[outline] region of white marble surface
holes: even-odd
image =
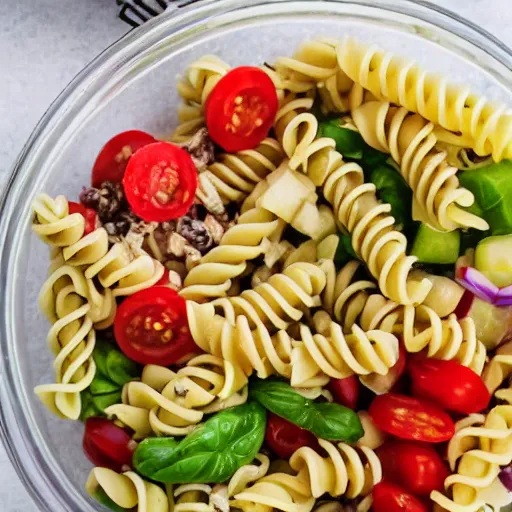
[[[19,0],[8,2],[4,0],[0,22],[0,193],[8,176],[10,167],[36,123],[51,102],[81,68],[97,54],[127,31],[129,27],[116,18],[115,0]],[[512,47],[512,0],[433,0],[438,4],[454,11],[480,25]],[[0,510],[4,512],[30,512],[38,510],[24,489],[8,459],[4,448],[0,444],[0,471],[3,483],[0,487]]]

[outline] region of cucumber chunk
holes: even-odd
[[[422,223],[419,227],[411,250],[411,254],[417,257],[419,261],[423,263],[444,264],[448,264],[455,263],[459,255],[460,243],[460,231],[444,232],[439,232]]]
[[[488,237],[480,241],[477,246],[475,252],[475,267],[493,283],[500,288],[512,285],[512,235],[503,235],[501,236],[494,236]]]

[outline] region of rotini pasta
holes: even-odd
[[[90,279],[98,277],[99,281],[104,288],[113,288],[113,292],[114,296],[123,296],[130,295],[140,290],[151,287],[160,280],[164,272],[164,268],[162,264],[141,250],[136,255],[124,240],[113,245],[106,254],[97,261],[88,267],[85,271],[85,278]]]
[[[65,265],[54,271],[44,284],[39,297],[40,307],[52,324],[47,340],[55,359],[53,364],[56,383],[36,386],[35,392],[46,406],[58,416],[70,419],[78,419],[81,411],[81,401],[80,392],[87,388],[94,378],[96,368],[92,355],[95,344],[95,332],[93,328],[93,321],[89,315],[91,307],[87,301],[88,291],[87,283],[80,269]]]
[[[284,157],[284,153],[280,144],[274,138],[265,138],[257,148],[236,153],[223,153],[217,156],[215,162],[211,165],[202,174],[208,178],[219,194],[222,200],[226,204],[230,202],[241,202],[249,195],[257,184],[278,167]]]
[[[416,306],[401,306],[376,292],[375,284],[365,280],[353,280],[360,263],[354,261],[347,264],[337,273],[332,261],[324,260],[319,264],[326,274],[326,284],[322,298],[324,309],[337,320],[342,322],[343,332],[349,332],[356,323],[365,331],[377,330],[401,335],[408,352],[418,352],[426,348],[428,356],[448,360],[455,360],[481,374],[486,360],[486,348],[477,337],[474,321],[469,317],[458,320],[455,314],[451,314],[445,319],[441,319],[433,309],[424,305]],[[317,331],[319,322],[325,325],[325,320],[317,313]]]
[[[377,99],[387,101],[402,106],[449,131],[459,134],[464,138],[466,147],[470,147],[481,157],[492,153],[493,160],[497,162],[505,158],[512,158],[512,116],[505,105],[494,105],[484,97],[473,94],[468,87],[449,84],[444,77],[424,71],[413,61],[400,58],[373,45],[369,47],[350,38],[346,38],[342,45],[338,45],[338,62],[340,67],[352,80],[371,92]],[[441,130],[438,136],[442,141],[443,135]],[[453,134],[448,134],[448,142]]]
[[[140,382],[133,381],[126,384],[123,393],[123,403],[113,405],[105,409],[105,413],[131,429],[137,439],[144,438],[151,434],[170,436],[184,436],[191,432],[203,418],[204,414],[210,414],[243,403],[247,400],[247,391],[242,389],[247,383],[246,377],[228,363],[211,355],[202,355],[194,358],[176,373],[162,366],[148,365],[144,368]],[[219,397],[226,396],[226,401]]]
[[[205,484],[186,484],[175,488],[172,493],[174,500],[174,506],[170,512],[229,512],[229,505],[227,493],[227,486],[219,484],[213,487]]]
[[[86,484],[86,491],[94,497],[100,489],[117,506],[129,510],[135,510],[138,512],[171,512],[172,503],[164,490],[159,486],[153,483],[146,481],[133,471],[128,471],[124,473],[120,474],[110,469],[100,467],[96,467],[91,472]]]
[[[456,433],[449,443],[448,452],[448,460],[452,471],[457,471],[445,479],[445,489],[451,493],[451,498],[443,495],[435,490],[431,495],[431,499],[450,512],[458,512],[462,510],[469,512],[478,512],[487,502],[479,498],[479,491],[485,491],[496,480],[501,466],[509,465],[512,460],[512,406],[495,406],[486,416],[477,414],[461,420]]]
[[[206,55],[191,64],[187,69],[184,76],[177,82],[177,89],[184,102],[178,111],[178,118],[179,124],[171,136],[172,141],[181,143],[186,142],[195,134],[198,129],[204,126],[204,113],[203,109],[205,101],[212,90],[219,80],[230,70],[230,66],[217,57],[212,55]]]
[[[77,213],[73,214],[69,214],[68,200],[64,196],[60,195],[53,199],[46,194],[38,194],[32,203],[32,209],[34,213],[34,220],[32,226],[33,231],[47,244],[53,247],[66,247],[78,242],[83,235],[85,227],[85,220],[83,216]]]
[[[226,231],[221,240],[219,245],[211,250],[202,257],[198,265],[190,270],[184,282],[184,288],[180,291],[180,295],[187,299],[198,300],[217,297],[225,295],[231,284],[231,280],[239,276],[245,271],[248,261],[256,258],[264,253],[269,244],[268,238],[278,226],[278,222],[273,214],[260,208],[254,208],[240,216],[236,224]]]
[[[482,377],[490,393],[495,395],[499,399],[507,402],[512,406],[512,387],[510,386],[503,389],[498,389],[512,374],[512,341],[509,341],[497,349],[493,357],[485,367]]]
[[[62,249],[62,252],[65,262],[70,265],[75,266],[90,265],[95,263],[107,254],[109,248],[108,233],[103,227],[101,227],[84,236],[76,242]]]
[[[382,479],[382,471],[380,462],[374,451],[366,447],[361,447],[359,452],[354,448],[344,443],[334,444],[324,440],[319,440],[320,446],[327,452],[327,456],[323,457],[309,447],[302,447],[294,453],[290,460],[291,468],[298,473],[297,479],[303,481],[311,491],[312,495],[317,498],[327,493],[334,497],[344,496],[350,499],[368,495],[372,489]]]
[[[302,386],[313,378],[325,374],[332,378],[341,379],[354,374],[359,375],[364,383],[364,376],[375,373],[385,375],[398,360],[399,348],[397,338],[392,334],[377,330],[365,332],[357,325],[353,325],[351,334],[346,336],[342,332],[341,326],[331,320],[323,333],[314,334],[305,324],[300,324],[300,341],[293,341],[291,382],[291,386]]]
[[[412,115],[404,108],[392,107],[388,102],[368,102],[352,111],[352,118],[358,130],[368,144],[379,151],[390,153],[394,160],[399,164],[402,175],[413,191],[415,199],[420,210],[425,216],[429,224],[438,229],[449,231],[460,228],[474,228],[485,231],[490,228],[486,221],[460,208],[469,207],[474,203],[474,196],[469,190],[460,187],[456,174],[458,169],[447,164],[447,153],[439,151],[435,148],[437,140],[433,132],[435,126],[416,114]]]

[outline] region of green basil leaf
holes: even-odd
[[[177,445],[172,444],[168,447],[158,439],[148,439],[139,444],[134,455],[134,466],[139,473],[156,481],[175,484],[194,483],[220,483],[229,479],[237,469],[253,460],[263,442],[266,424],[266,412],[258,403],[248,403],[221,412],[212,417],[190,434]]]
[[[94,499],[104,506],[108,508],[114,512],[126,512],[128,509],[121,507],[114,502],[106,493],[101,487],[97,487],[99,488],[95,490],[93,495]]]
[[[94,405],[97,410],[103,415],[106,408],[112,405],[122,403],[122,395],[120,390],[112,393],[101,395],[93,396],[92,399]]]
[[[161,437],[159,438],[147,438],[138,445],[134,453],[133,458],[134,468],[141,474],[150,477],[158,471],[174,463],[176,459],[175,453],[179,445],[179,441],[170,437]]]
[[[124,355],[123,353],[116,349],[113,348],[108,354],[106,360],[106,375],[115,383],[120,386],[122,386],[126,383],[136,378],[140,375],[137,364]]]
[[[315,427],[313,433],[320,438],[330,440],[341,440],[350,443],[354,443],[364,435],[364,431],[358,415],[352,410],[335,403],[321,402],[319,403],[314,403],[313,413],[314,417],[312,421]]]
[[[364,432],[358,416],[354,411],[334,403],[317,403],[300,395],[287,383],[279,380],[271,379],[262,380],[256,379],[251,383],[250,396],[257,401],[267,409],[275,414],[284,418],[302,428],[311,432],[320,438],[335,441],[353,442],[363,436]]]
[[[93,358],[96,364],[97,368],[97,372],[105,376],[108,376],[107,363],[107,359],[109,354],[111,350],[115,350],[110,343],[100,338],[96,339],[96,343],[93,354]]]
[[[99,395],[111,393],[119,390],[120,386],[115,383],[107,378],[103,377],[101,374],[97,373],[92,381],[90,386],[90,390],[93,395]]]
[[[99,410],[94,403],[93,397],[89,389],[87,389],[81,392],[81,410],[80,417],[81,421],[85,422],[88,418],[92,417],[103,416],[102,411]]]

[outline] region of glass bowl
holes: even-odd
[[[164,14],[127,35],[107,50],[81,72],[54,103],[36,128],[16,163],[1,206],[0,235],[1,358],[0,363],[1,433],[10,457],[19,475],[40,509],[48,512],[73,511],[87,512],[103,509],[85,494],[84,485],[91,466],[82,453],[81,445],[82,427],[80,423],[56,419],[43,407],[33,392],[34,385],[53,381],[52,358],[45,341],[49,326],[38,309],[37,296],[47,273],[48,251],[31,231],[30,201],[39,190],[53,195],[63,193],[76,198],[82,185],[89,182],[92,163],[103,143],[116,133],[135,128],[162,135],[170,132],[176,123],[176,108],[179,102],[175,87],[176,78],[192,60],[204,54],[216,54],[233,65],[271,63],[277,56],[292,53],[295,46],[304,39],[316,36],[342,37],[348,33],[362,40],[376,42],[397,53],[414,56],[430,69],[447,73],[451,79],[471,84],[487,96],[510,101],[512,86],[512,55],[510,50],[489,34],[448,12],[427,3],[404,0],[300,1],[204,0],[186,7],[175,4]]]

